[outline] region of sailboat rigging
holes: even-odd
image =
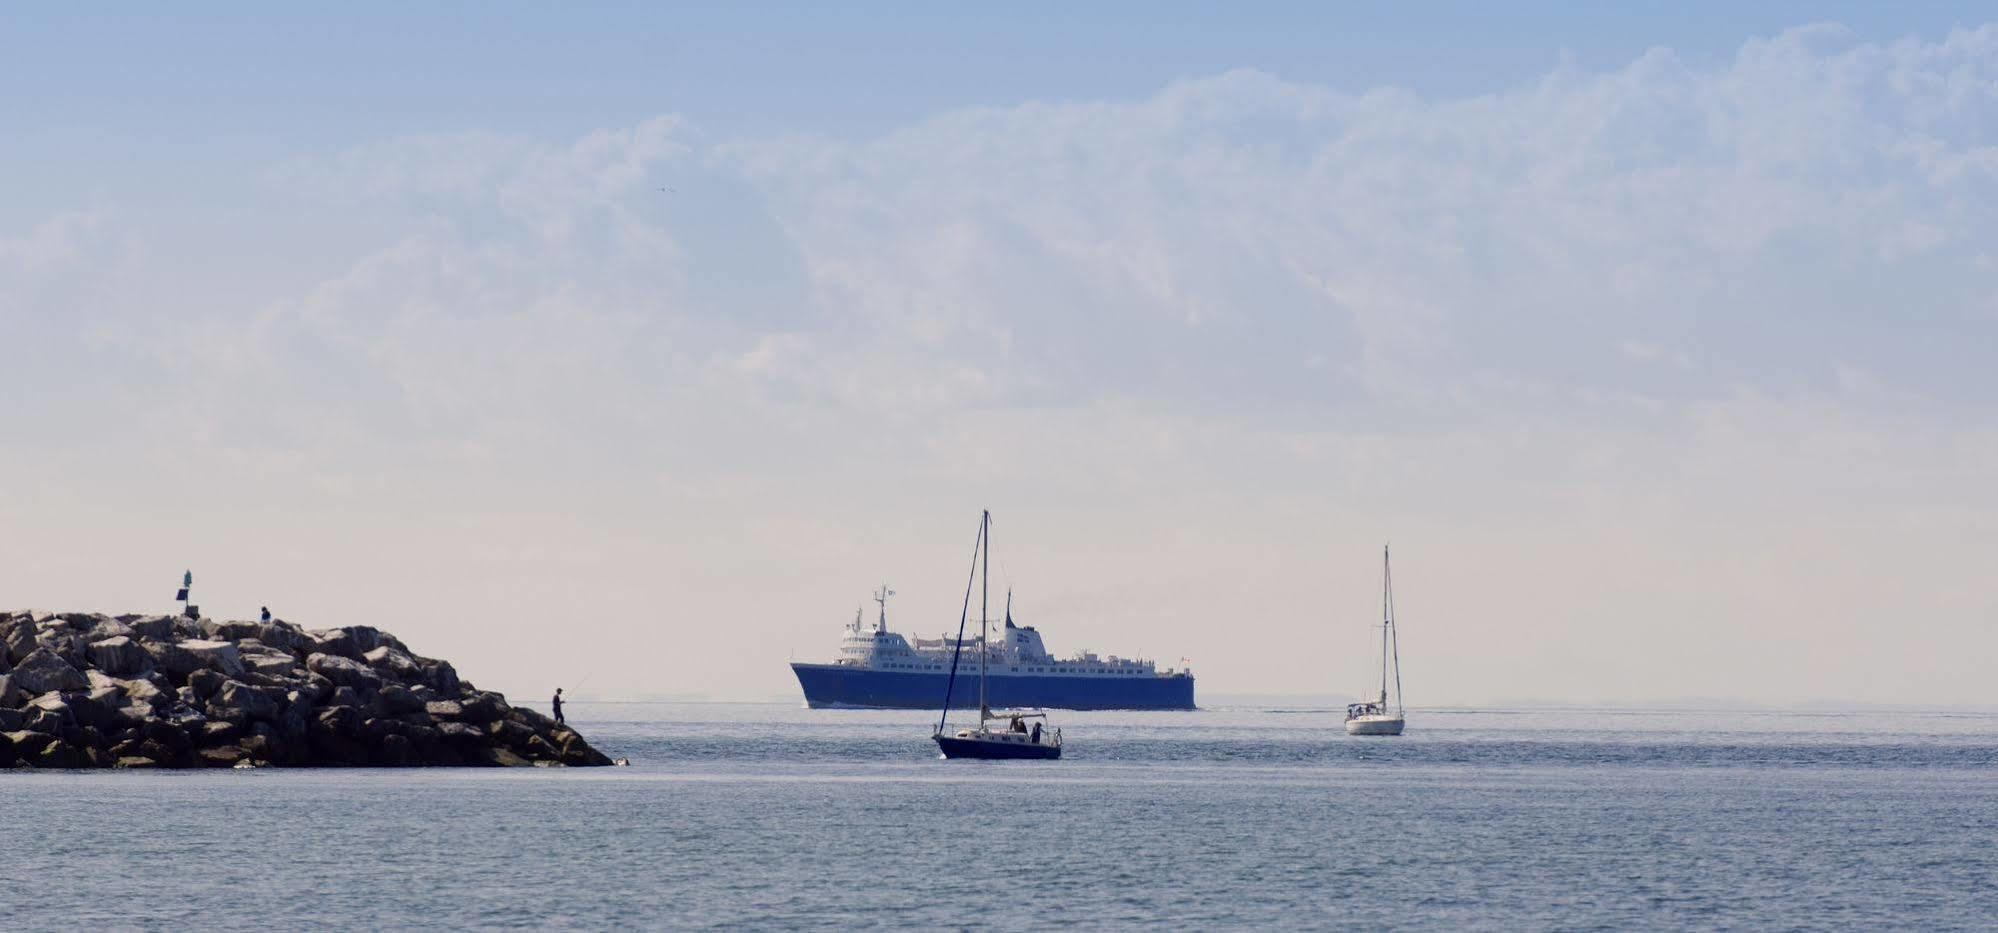
[[[1394,620],[1390,563],[1388,547],[1383,548],[1383,580],[1381,650],[1381,678],[1378,698],[1351,704],[1347,708],[1345,727],[1348,735],[1400,735],[1405,727],[1405,721],[1398,653],[1398,635]],[[1391,665],[1394,705],[1391,712],[1388,703]]]
[[[941,714],[932,736],[945,758],[1016,759],[1059,759],[1062,746],[1061,730],[1045,728],[1046,712],[993,712],[989,706],[987,691],[990,530],[990,512],[983,511],[957,635],[954,643]],[[950,701],[962,654],[972,588],[975,582],[980,591],[979,684],[979,724],[974,728],[948,729]],[[987,726],[992,720],[1007,720],[1003,730]],[[1026,721],[1040,719],[1029,728]]]

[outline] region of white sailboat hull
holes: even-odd
[[[1366,715],[1348,719],[1345,724],[1346,732],[1350,735],[1402,735],[1406,721],[1400,716]]]

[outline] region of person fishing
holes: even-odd
[[[562,689],[558,687],[552,699],[552,703],[553,717],[558,724],[565,724],[562,708]]]

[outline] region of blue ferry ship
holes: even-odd
[[[1080,710],[1194,710],[1194,674],[1190,668],[1158,670],[1154,662],[1081,652],[1068,659],[1057,659],[1047,649],[1034,626],[1016,626],[1008,608],[1003,629],[994,634],[987,656],[987,702],[994,708],[1050,708]],[[882,610],[874,626],[864,626],[860,610],[846,627],[838,658],[828,663],[792,663],[809,708],[866,708],[937,709],[944,696],[955,640],[948,634],[936,639],[909,639],[888,630],[884,606],[893,592],[885,586],[874,595]],[[985,646],[981,637],[963,640],[963,663],[970,665]],[[951,696],[954,708],[976,709],[976,691],[960,690]]]

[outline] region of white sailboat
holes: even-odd
[[[1381,683],[1377,699],[1348,704],[1345,731],[1350,735],[1401,735],[1405,727],[1405,723],[1398,657],[1398,640],[1394,623],[1388,548],[1383,548],[1383,614],[1381,642],[1382,654]],[[1389,671],[1392,664],[1394,707],[1389,707]]]

